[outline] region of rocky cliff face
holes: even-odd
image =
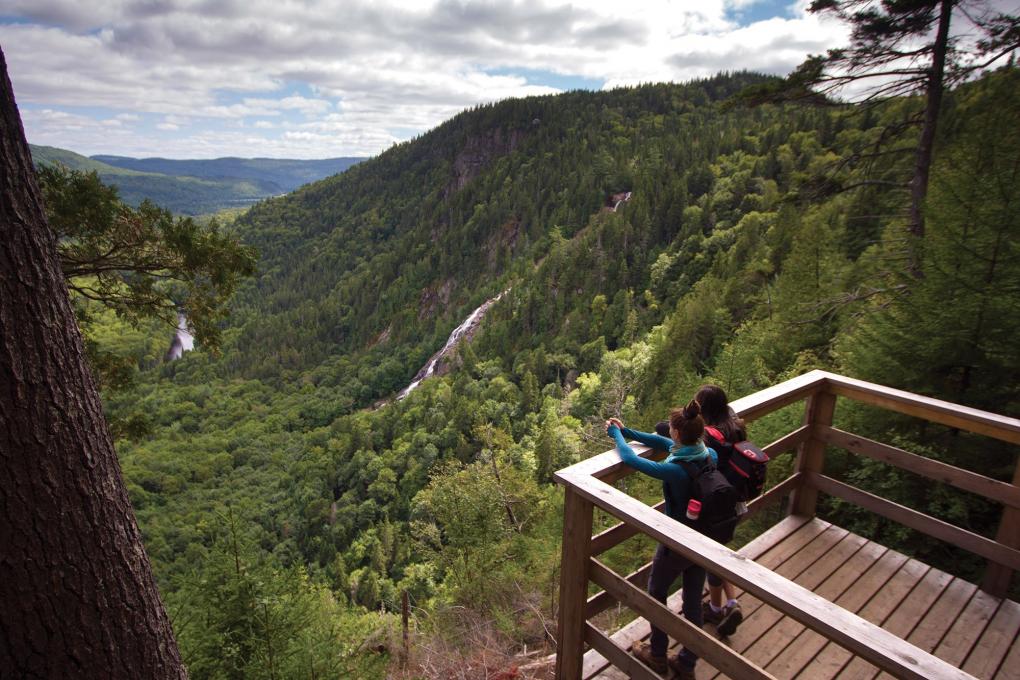
[[[453,178],[446,190],[446,195],[450,195],[463,188],[473,179],[478,176],[493,159],[513,152],[525,136],[522,130],[513,130],[507,131],[501,128],[497,128],[482,136],[470,137],[455,158],[453,164]]]
[[[454,286],[454,282],[451,278],[436,286],[431,286],[424,289],[421,294],[419,301],[419,310],[418,315],[419,319],[431,318],[436,314],[438,309],[444,309],[449,306],[450,301]]]

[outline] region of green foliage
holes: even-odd
[[[993,412],[1012,413],[1019,406],[1020,354],[1015,338],[1020,310],[1020,269],[1016,246],[1020,225],[1015,208],[1019,196],[1016,178],[1020,148],[1020,134],[998,122],[1020,112],[1016,71],[1006,71],[980,84],[962,96],[948,124],[954,142],[935,167],[928,205],[928,227],[919,280],[894,273],[885,275],[884,286],[874,293],[855,327],[837,340],[836,347],[842,365],[854,375]],[[904,442],[904,447],[916,449],[921,441],[928,456],[1004,480],[1011,479],[1015,454],[1005,444],[936,426],[923,427],[901,418],[852,413],[855,431]],[[998,513],[985,501],[869,464],[848,462],[849,476],[862,487],[986,534],[996,525]],[[938,565],[952,564],[974,579],[981,567],[976,559],[947,552],[942,546],[863,517],[844,506],[833,508],[849,523],[880,535],[891,533],[900,546]],[[900,229],[893,223],[884,242],[867,255],[881,262],[881,250],[894,247]]]
[[[112,415],[145,412],[152,432],[117,444],[129,490],[164,592],[178,605],[207,601],[212,591],[245,603],[239,580],[213,518],[231,511],[251,542],[247,572],[279,582],[265,592],[308,616],[267,620],[281,650],[317,629],[313,593],[332,598],[341,630],[370,637],[408,591],[418,629],[456,647],[456,636],[483,629],[519,644],[542,644],[555,610],[561,494],[551,480],[556,469],[610,448],[601,424],[610,414],[646,430],[705,382],[718,382],[735,398],[819,366],[997,411],[1015,402],[1015,318],[1015,217],[1004,208],[1016,200],[1008,169],[1018,156],[1014,130],[1005,128],[1016,76],[1011,71],[954,92],[929,210],[930,240],[922,277],[904,276],[901,220],[880,211],[901,204],[896,192],[872,186],[836,195],[807,191],[822,167],[875,135],[900,102],[861,117],[791,106],[722,110],[718,101],[757,78],[739,74],[684,86],[666,85],[510,101],[466,112],[421,138],[288,197],[266,202],[238,221],[238,230],[265,254],[262,271],[234,293],[219,358],[198,350],[169,365],[155,365],[109,314],[98,314],[96,339],[145,370],[137,386],[106,396]],[[1003,477],[1012,469],[1012,454],[968,436],[840,407],[840,426]],[[917,496],[945,518],[987,533],[996,520],[984,505],[832,452],[825,472],[882,493]],[[387,403],[477,304],[508,288],[446,375],[429,379],[402,401]],[[804,408],[796,404],[751,424],[751,438],[765,444],[800,426]],[[919,552],[926,548],[913,538],[834,505],[824,508],[830,516]],[[605,556],[611,565],[625,571],[647,558],[650,542],[634,541]],[[216,629],[258,631],[258,606],[247,605]],[[649,502],[661,494],[661,485],[631,476],[620,486]],[[770,463],[770,478],[777,482],[794,464],[787,453]],[[606,209],[607,191],[634,191],[615,213]],[[371,663],[374,656],[345,651],[344,663]],[[186,653],[203,660],[211,653],[190,642]],[[247,650],[244,663],[265,663],[266,654]],[[208,572],[209,591],[191,577]]]
[[[507,596],[509,585],[526,574],[527,543],[536,526],[542,526],[548,506],[546,495],[535,481],[533,471],[525,467],[530,459],[521,460],[513,442],[507,433],[486,426],[475,431],[486,442],[478,460],[467,466],[452,460],[434,468],[429,484],[413,499],[412,530],[418,550],[439,568],[439,573],[454,599],[476,606],[494,603]]]
[[[241,278],[254,273],[255,255],[252,249],[242,245],[234,235],[222,231],[215,220],[201,226],[189,218],[174,218],[169,212],[145,200],[136,211],[120,202],[116,189],[104,185],[95,171],[84,172],[46,164],[37,171],[49,222],[58,237],[61,267],[72,291],[86,301],[97,302],[131,322],[160,317],[175,328],[179,309],[185,311],[199,341],[215,350],[219,345],[220,330],[217,324]],[[83,309],[81,321],[88,320]]]
[[[945,154],[935,169],[928,207],[928,231],[922,266],[922,280],[908,285],[901,279],[892,278],[887,290],[877,296],[863,322],[840,343],[846,362],[862,373],[923,394],[951,395],[954,401],[1001,412],[1012,412],[1018,404],[1017,380],[1020,376],[1020,353],[1016,352],[1015,323],[1020,307],[1020,272],[1016,236],[1020,231],[1020,220],[1015,209],[1020,193],[1016,180],[1017,160],[1020,155],[1020,134],[995,124],[998,118],[1020,112],[1020,99],[1016,95],[1016,73],[1003,74],[1001,87],[982,87],[961,104],[950,123],[959,142]],[[891,240],[898,236],[895,226],[887,237]],[[931,370],[916,371],[919,364]]]
[[[389,636],[393,621],[380,616],[373,617],[354,612],[341,605],[327,588],[310,581],[303,567],[277,568],[266,562],[246,538],[231,514],[200,567],[188,577],[168,602],[174,614],[175,632],[192,678],[258,679],[310,677],[333,678],[352,677],[382,677],[385,661],[366,651],[365,639],[376,626],[375,636]]]

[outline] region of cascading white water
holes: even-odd
[[[442,348],[432,356],[422,369],[417,373],[411,383],[398,394],[396,400],[402,400],[424,380],[433,375],[439,362],[453,351],[461,339],[478,325],[484,315],[492,305],[503,297],[508,291],[504,292],[485,302],[471,313],[462,323],[453,330]]]
[[[621,203],[629,201],[633,193],[629,191],[623,194],[622,198],[618,199],[614,204],[612,210],[614,212],[616,212],[618,208]]]
[[[173,361],[181,358],[185,352],[194,350],[194,338],[188,327],[187,319],[185,315],[179,312],[177,329],[169,349],[166,355],[166,361]]]

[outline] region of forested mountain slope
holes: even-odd
[[[820,127],[829,116],[802,110],[758,141],[746,135],[767,115],[763,110],[719,111],[718,103],[758,77],[741,74],[684,87],[660,85],[602,93],[576,92],[558,96],[509,101],[464,113],[415,141],[396,148],[346,174],[307,187],[293,195],[260,204],[241,220],[241,227],[262,253],[266,274],[237,304],[246,323],[239,340],[247,349],[242,375],[276,375],[281,368],[306,369],[327,357],[364,351],[380,334],[387,339],[383,354],[407,356],[403,363],[361,387],[360,404],[398,388],[472,307],[518,278],[531,278],[531,269],[565,239],[581,243],[595,235],[598,248],[584,247],[602,262],[575,263],[565,275],[583,274],[592,278],[576,284],[586,293],[614,294],[647,279],[653,260],[678,234],[685,210],[706,196],[713,182],[711,165],[723,155]],[[627,216],[608,226],[600,214],[614,192],[633,189],[634,200],[626,205]],[[721,207],[736,212],[748,188],[736,187],[735,204]],[[774,153],[768,159],[781,172]]]
[[[1006,69],[952,93],[939,143],[920,273],[904,270],[904,191],[865,179],[862,157],[919,103],[895,99],[873,109],[731,106],[729,97],[762,77],[739,73],[684,85],[658,85],[508,101],[477,108],[346,172],[253,207],[236,227],[261,253],[260,273],[236,294],[221,357],[202,352],[142,373],[133,389],[107,396],[114,415],[146,417],[151,433],[118,445],[130,492],[193,676],[213,677],[227,666],[258,677],[267,645],[322,673],[381,673],[387,660],[366,651],[386,636],[394,612],[405,590],[416,608],[417,649],[461,669],[485,649],[543,645],[555,607],[561,494],[550,483],[552,470],[610,446],[599,425],[610,414],[647,428],[706,381],[719,382],[735,398],[807,369],[822,367],[1008,414],[1018,407],[1020,295],[1016,169],[1020,160],[1018,73]],[[1013,454],[967,436],[853,410],[836,414],[853,429],[1008,479]],[[835,455],[831,473],[984,533],[995,531],[993,508]],[[483,301],[508,288],[450,375],[427,381],[405,400],[370,408],[403,387],[459,321]],[[971,576],[980,565],[835,505],[826,509],[843,524]],[[783,412],[755,425],[751,436],[763,441],[801,416]],[[247,603],[260,602],[279,625],[263,636]],[[871,161],[891,173],[909,167],[909,156],[882,154]],[[609,553],[610,563],[624,570],[643,555]],[[612,196],[627,190],[632,198],[611,211]],[[654,497],[658,490],[636,484],[630,491]],[[776,479],[788,461],[773,461]]]

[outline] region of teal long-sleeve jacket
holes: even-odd
[[[679,521],[686,511],[686,506],[690,496],[690,478],[683,466],[676,463],[680,461],[703,464],[709,461],[716,465],[718,460],[717,453],[702,442],[692,445],[676,445],[672,440],[653,433],[646,433],[612,425],[608,428],[607,433],[615,441],[618,454],[623,462],[640,472],[662,481],[666,514]],[[629,437],[649,447],[669,451],[670,455],[662,463],[639,457],[626,441]]]

